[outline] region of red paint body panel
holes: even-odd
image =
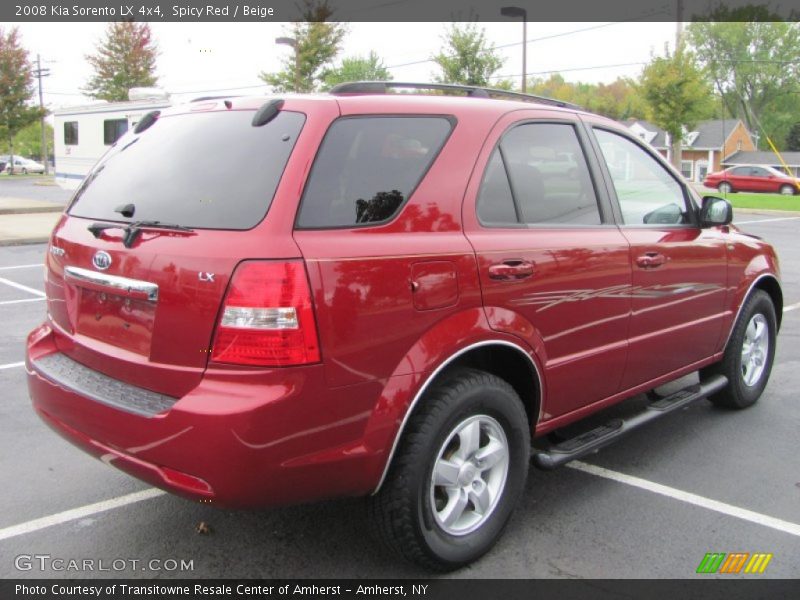
[[[193,233],[145,233],[128,249],[113,229],[96,238],[86,229],[93,221],[64,215],[55,228],[47,261],[48,321],[29,335],[26,366],[32,403],[45,422],[76,445],[143,480],[182,495],[227,506],[268,506],[371,493],[382,479],[407,415],[434,373],[460,352],[492,342],[518,349],[539,376],[540,413],[532,415],[531,428],[539,435],[719,358],[738,309],[752,282],[762,275],[778,276],[777,260],[769,245],[730,228],[706,229],[619,228],[615,223],[579,228],[490,229],[479,225],[474,204],[486,163],[498,138],[509,125],[524,119],[562,119],[582,127],[576,112],[486,99],[389,95],[340,97],[287,98],[283,110],[303,112],[307,117],[265,219],[247,231],[197,230]],[[446,115],[456,123],[449,139],[410,198],[392,220],[376,226],[323,230],[295,230],[295,217],[315,155],[328,128],[341,115],[415,114]],[[209,363],[209,349],[230,277],[241,260],[304,260],[313,302],[321,363],[293,367],[261,368]],[[37,359],[58,352],[110,378],[176,398],[172,408],[149,418],[122,411],[49,381],[36,367]],[[113,258],[107,274],[158,284],[158,302],[134,301],[64,276],[67,266],[93,271],[92,256],[101,249]],[[635,258],[650,251],[663,254],[666,262],[657,269],[638,270]],[[226,110],[221,100],[170,110],[177,112]],[[234,110],[256,110],[266,99],[233,99]],[[672,291],[671,297],[636,297],[639,288]],[[688,282],[707,287],[687,295],[670,287]],[[502,279],[510,263],[519,280]]]

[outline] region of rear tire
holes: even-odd
[[[780,193],[784,195],[794,195],[797,191],[798,190],[794,186],[787,184],[786,185],[782,185],[780,189]]]
[[[491,374],[473,369],[459,369],[448,375],[428,392],[410,418],[384,483],[379,492],[368,499],[368,511],[374,534],[392,551],[410,561],[430,570],[450,571],[471,563],[489,550],[499,538],[523,490],[528,471],[530,448],[529,422],[520,398],[507,382]]]
[[[712,395],[707,399],[717,406],[729,409],[742,409],[753,405],[760,397],[768,382],[774,358],[777,327],[775,309],[770,296],[762,290],[754,290],[752,294],[746,299],[727,346],[722,361],[700,370],[701,378],[721,374],[728,378],[728,385],[720,391]]]
[[[721,193],[726,194],[733,193],[733,189],[730,183],[726,182],[722,182],[718,184],[718,191]]]

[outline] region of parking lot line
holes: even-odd
[[[579,471],[635,487],[730,516],[796,536],[800,537],[800,524],[794,523],[762,514],[681,490],[636,477],[579,461],[573,461],[565,466]]]
[[[22,269],[39,267],[44,269],[44,264],[40,263],[34,264],[18,265],[12,266],[8,266],[0,267],[0,271]]]
[[[800,308],[800,302],[793,304],[784,307],[783,310],[784,313],[792,311],[797,309]]]
[[[0,529],[0,541],[37,531],[46,528],[111,510],[120,507],[165,495],[164,491],[153,488],[72,509],[12,526]]]
[[[24,366],[25,362],[17,362],[15,363],[11,363],[3,365],[0,365],[0,370],[8,369],[13,368]]]
[[[45,297],[47,295],[41,291],[15,282],[4,278],[0,277],[0,283],[2,283],[21,290],[41,297]]]
[[[19,299],[4,301],[0,301],[0,305],[8,305],[24,303],[42,301],[47,299],[44,297],[38,297],[34,298]]]
[[[737,221],[732,224],[736,225],[753,224],[775,222],[796,220],[800,219],[800,217],[785,217],[781,218],[776,218],[755,220],[745,221]]]

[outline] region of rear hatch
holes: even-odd
[[[158,117],[149,127],[141,127],[121,137],[84,180],[52,237],[47,262],[48,308],[60,351],[72,359],[116,379],[178,398],[199,384],[208,359],[220,307],[229,279],[240,260],[251,258],[300,256],[284,241],[249,234],[266,216],[288,161],[305,122],[305,114],[284,110],[260,127],[251,126],[254,110],[231,110],[229,102],[210,102]]]

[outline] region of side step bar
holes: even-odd
[[[545,470],[551,470],[602,448],[634,429],[693,402],[706,397],[724,388],[728,383],[728,379],[720,374],[709,379],[683,389],[652,403],[642,412],[627,419],[615,419],[580,435],[553,446],[547,450],[534,452],[532,458],[534,465]]]

